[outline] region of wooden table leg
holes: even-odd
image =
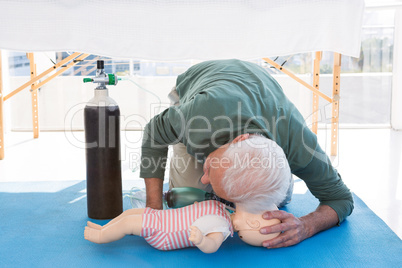
[[[39,137],[39,125],[38,100],[38,91],[36,87],[37,81],[36,81],[31,84],[31,94],[32,112],[33,132],[34,139]],[[34,54],[32,53],[27,53],[27,56],[30,62],[30,75],[31,79],[35,78],[37,74],[36,73],[36,65],[34,59]]]
[[[334,53],[333,79],[333,97],[332,95],[333,100],[332,104],[331,137],[331,154],[332,156],[336,156],[338,152],[338,144],[339,122],[339,110],[340,88],[340,84],[341,62],[341,54],[337,53]]]
[[[319,103],[319,96],[315,93],[313,93],[312,114],[312,131],[317,135],[318,125]],[[320,63],[322,56],[322,52],[316,52],[315,54],[314,65],[314,70],[313,85],[318,91],[319,89],[319,83],[320,67]]]

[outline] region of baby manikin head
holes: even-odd
[[[264,241],[274,238],[281,233],[263,234],[260,233],[260,228],[273,225],[280,223],[280,220],[276,219],[267,220],[263,219],[262,214],[263,212],[256,214],[251,213],[244,210],[241,206],[237,206],[236,211],[232,216],[233,227],[238,233],[239,238],[244,242],[251,245],[256,246],[261,246]],[[279,210],[273,203],[271,206],[267,206],[265,211]]]

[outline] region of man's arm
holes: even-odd
[[[351,213],[353,209],[353,198],[348,188],[343,183],[339,175],[328,160],[325,162],[314,158],[313,161],[305,168],[295,174],[303,179],[311,192],[320,200],[320,204],[315,211],[305,216],[298,218],[291,214],[283,211],[275,211],[267,212],[262,216],[266,219],[278,218],[283,223],[272,226],[262,228],[261,232],[271,233],[282,232],[279,236],[271,240],[266,241],[262,244],[268,248],[284,247],[294,245],[314,235],[319,232],[330,228],[343,221],[345,217]]]
[[[298,218],[291,214],[284,211],[270,211],[263,214],[264,219],[268,220],[277,218],[282,221],[280,224],[264,227],[259,231],[263,234],[282,232],[280,235],[273,239],[264,242],[262,246],[269,248],[275,248],[291,246],[296,244],[312,236],[321,231],[326,230],[334,226],[338,223],[338,214],[330,206],[324,205],[320,205],[315,211],[305,216]]]
[[[145,178],[144,181],[145,181],[146,189],[146,207],[149,207],[155,209],[163,209],[162,200],[163,184],[163,180],[158,178]]]
[[[163,180],[164,176],[168,150],[168,145],[177,143],[179,139],[176,134],[182,125],[179,124],[175,126],[170,121],[176,122],[181,120],[176,120],[177,114],[180,114],[174,109],[166,109],[166,110],[152,119],[145,127],[142,144],[140,177],[144,179],[146,187],[146,206],[156,209],[162,209],[162,198]]]
[[[319,145],[315,134],[311,132],[300,113],[295,109],[292,113],[289,124],[289,147],[287,156],[292,173],[303,180],[310,191],[320,202],[321,206],[325,205],[330,207],[338,214],[338,222],[341,223],[346,217],[352,213],[353,209],[353,197],[350,191],[343,181],[341,177],[333,166],[328,156]]]

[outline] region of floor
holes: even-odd
[[[333,161],[348,187],[362,199],[398,236],[402,239],[402,132],[389,129],[340,129],[339,134],[339,154]],[[85,154],[83,145],[84,139],[84,132],[41,132],[39,139],[32,139],[32,132],[10,132],[5,134],[5,159],[0,161],[0,182],[33,182],[61,181],[60,187],[66,187],[69,181],[85,180]],[[122,158],[123,186],[124,190],[128,190],[132,187],[143,187],[143,182],[139,177],[138,167],[142,132],[136,131],[122,132]],[[321,146],[329,151],[329,130],[321,129],[318,134]],[[302,192],[306,190],[305,186],[298,183],[295,192]],[[27,188],[20,191],[30,191],[29,183],[27,183]]]

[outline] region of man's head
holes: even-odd
[[[210,183],[218,196],[241,205],[249,212],[258,214],[263,211],[268,204],[273,204],[278,205],[285,199],[287,191],[289,187],[291,175],[290,168],[283,150],[274,141],[258,135],[244,134],[235,138],[232,142],[222,146],[209,155],[204,165],[204,176],[200,179],[204,184]]]

